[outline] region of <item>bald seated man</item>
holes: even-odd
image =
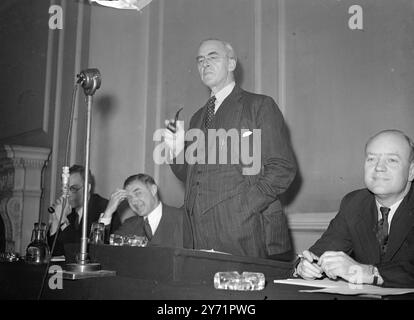
[[[389,287],[414,287],[414,193],[412,183],[414,176],[414,145],[412,140],[400,130],[385,130],[378,133],[368,140],[365,150],[364,179],[366,188],[354,191],[345,196],[341,203],[339,212],[331,222],[325,233],[309,250],[305,250],[296,268],[295,273],[305,279],[314,279],[326,276],[332,279],[341,278],[349,282],[371,284]]]

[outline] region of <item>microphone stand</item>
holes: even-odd
[[[77,259],[77,263],[66,264],[66,270],[63,271],[63,278],[75,280],[78,279],[91,277],[114,276],[116,271],[102,270],[100,263],[90,263],[87,250],[88,238],[87,233],[89,189],[89,170],[91,131],[91,118],[92,101],[93,95],[97,89],[99,89],[101,82],[100,74],[98,69],[88,69],[78,74],[78,81],[84,89],[85,94],[87,97],[87,119],[85,163],[84,195],[83,204],[83,218],[81,244],[81,250]]]

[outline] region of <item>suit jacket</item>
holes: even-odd
[[[225,150],[222,141],[217,145],[206,143],[203,150],[203,138],[195,140],[201,150],[205,151],[206,159],[211,152],[216,152],[216,164],[191,164],[185,161],[183,165],[175,163],[170,166],[177,177],[186,183],[185,194],[185,207],[191,226],[193,238],[193,247],[197,249],[212,249],[243,256],[264,257],[291,251],[291,243],[286,219],[278,196],[287,189],[296,174],[296,165],[282,114],[273,99],[267,96],[246,92],[236,85],[232,92],[223,102],[217,111],[213,120],[212,128],[229,130],[236,129],[239,134],[239,158],[237,163],[230,163],[233,150],[227,148],[227,164],[220,164],[217,160],[219,154]],[[242,170],[252,166],[242,157],[243,146],[249,145],[250,153],[253,149],[254,129],[261,129],[261,146],[259,169],[255,174],[245,175]],[[190,129],[197,128],[206,132],[204,125],[206,108],[201,108],[195,113],[190,122]],[[241,136],[242,128],[253,132],[250,136]]]
[[[82,235],[82,231],[83,215],[82,218],[77,229],[72,225],[67,226],[64,230],[60,230],[53,255],[65,255],[64,245],[71,243],[79,243]],[[88,204],[87,236],[89,237],[89,233],[91,228],[92,223],[98,221],[101,213],[105,211],[108,201],[108,200],[104,198],[97,194],[91,194]],[[120,221],[118,216],[114,214],[111,224],[114,228],[120,226]],[[48,241],[50,249],[51,249],[53,243],[54,235],[48,235]]]
[[[384,286],[397,287],[414,287],[414,186],[410,191],[399,206],[392,219],[389,234],[386,253],[381,257],[379,244],[376,238],[375,229],[378,219],[377,209],[374,196],[369,190],[365,189],[354,191],[345,196],[341,203],[340,210],[336,217],[332,220],[328,228],[322,236],[309,250],[317,255],[321,255],[324,251],[342,251],[353,257],[358,262],[377,266],[379,272],[384,280]]]
[[[159,224],[151,240],[149,241],[148,246],[165,246],[183,248],[183,211],[179,209],[162,204],[162,216]],[[124,223],[113,233],[125,236],[126,235],[131,235],[144,236],[144,218],[140,216],[134,216],[125,220]]]

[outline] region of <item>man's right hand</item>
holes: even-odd
[[[164,129],[162,135],[166,144],[171,151],[174,158],[177,157],[180,152],[184,149],[185,145],[185,140],[184,121],[177,120],[176,125],[176,132],[174,133],[168,129]],[[167,126],[171,123],[175,120],[170,119],[172,120],[165,120],[165,125]]]
[[[52,206],[54,209],[54,213],[50,214],[49,218],[50,230],[50,234],[52,235],[56,233],[58,226],[61,214],[62,214],[63,198],[63,196],[59,197]],[[66,203],[65,207],[63,211],[63,216],[61,221],[61,225],[64,224],[69,224],[67,217],[71,211],[71,209],[68,201],[66,201]]]
[[[109,219],[111,219],[113,214],[117,209],[120,203],[127,198],[127,191],[123,189],[117,189],[111,196],[103,215],[102,218]]]
[[[296,273],[303,278],[308,280],[317,278],[321,278],[323,275],[323,271],[321,267],[317,264],[319,257],[307,250],[306,250],[302,252],[301,260],[299,263],[296,268]]]

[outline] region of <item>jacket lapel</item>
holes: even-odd
[[[387,250],[384,256],[384,261],[388,261],[392,259],[401,246],[406,237],[408,233],[414,225],[414,186],[412,186],[410,191],[400,205],[397,210],[392,220],[391,225],[388,242]]]
[[[223,128],[227,130],[234,128],[238,128],[237,124],[240,123],[240,120],[242,112],[243,106],[240,100],[242,96],[242,92],[241,88],[236,85],[230,94],[225,99],[217,111],[214,120],[214,127],[218,129],[219,128]]]
[[[364,203],[361,203],[360,209],[360,213],[355,221],[355,228],[360,242],[359,244],[360,248],[365,251],[365,255],[369,261],[380,261],[380,256],[379,245],[375,235],[375,229],[377,218],[377,211],[374,198],[373,196],[366,199]]]

